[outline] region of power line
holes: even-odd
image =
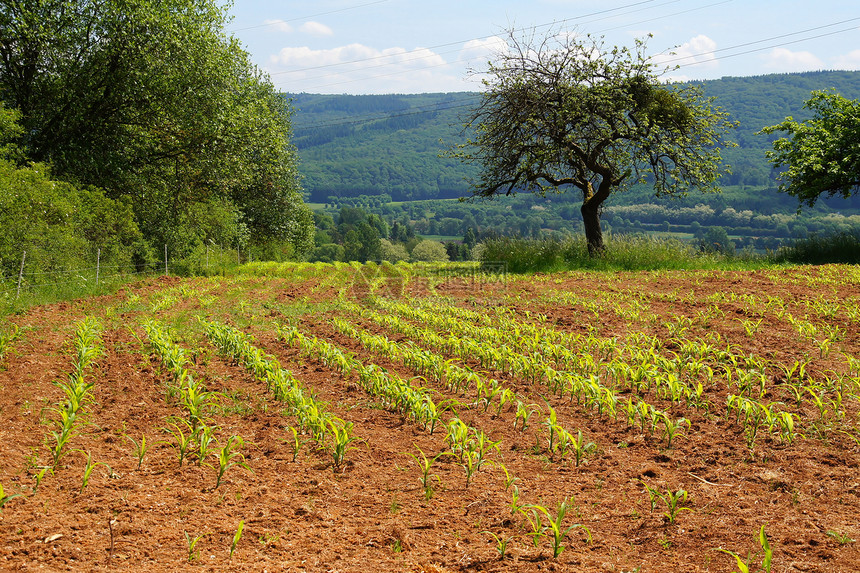
[[[347,120],[329,123],[298,127],[296,131],[353,125],[392,118],[429,113],[469,107],[470,103],[457,104],[447,107],[440,107],[423,111],[419,108],[414,108],[408,112],[381,116],[352,117]],[[860,21],[860,16],[825,25],[735,45],[711,51],[685,56],[662,62],[662,64],[702,57],[777,40],[828,28],[853,22]],[[854,30],[856,26],[785,42],[778,43],[726,55],[721,57],[727,58],[740,56],[782,46],[789,45],[838,34]],[[678,68],[702,64],[707,62],[699,61],[678,64]]]
[[[278,75],[290,73],[297,73],[340,66],[350,65],[417,53],[453,46],[461,46],[466,43],[474,41],[485,40],[493,37],[494,35],[480,37],[457,41],[411,50],[396,54],[387,54],[335,63],[270,73],[270,75]],[[641,1],[610,9],[603,10],[561,20],[556,22],[540,25],[513,31],[515,32],[533,28],[535,29],[557,25],[594,16],[601,15],[633,7],[652,3],[657,0],[641,0]],[[658,6],[675,3],[681,0],[669,0],[657,5]],[[628,13],[639,11],[635,10]]]
[[[411,54],[423,54],[412,58],[402,59],[395,63],[401,64],[459,51],[464,43],[488,39],[494,36],[486,36],[464,41],[453,42],[394,54],[387,54],[366,58],[293,70],[269,73],[270,76],[309,71],[396,57],[402,57]],[[554,26],[558,26],[563,23],[598,16],[602,17],[587,21],[582,24],[587,24],[621,16],[629,15],[647,9],[651,9],[676,3],[680,0],[669,0],[656,5],[645,8],[638,8],[610,16],[605,14],[654,2],[655,0],[647,0],[611,9],[603,10],[554,22],[521,29],[518,31],[533,30]],[[317,90],[345,84],[382,78],[400,74],[401,70],[389,73],[368,76],[313,86],[308,89]],[[656,20],[669,18],[679,15],[733,2],[735,0],[724,0],[702,6],[665,15],[659,18],[652,18],[627,24],[627,26],[640,24]],[[457,60],[421,67],[421,71],[458,64],[462,64],[470,61],[458,58]],[[432,52],[427,56],[426,52],[438,48],[458,45],[458,49],[441,52]],[[362,68],[362,72],[368,69],[391,66],[394,62],[387,62]],[[327,77],[333,77],[339,74],[327,74],[304,80],[309,81],[321,80]],[[601,33],[617,28],[610,28],[596,32]],[[517,29],[511,32],[516,33]]]
[[[382,3],[389,1],[390,0],[377,0],[375,1],[344,8],[315,14],[307,16],[288,19],[282,19],[258,25],[229,30],[229,32],[235,32],[256,29],[273,26],[296,21],[300,21],[327,15],[338,13]]]
[[[855,17],[824,25],[744,43],[711,51],[688,55],[661,61],[661,65],[669,63],[694,59],[734,50],[745,47],[808,33],[824,29],[847,24],[853,22],[860,21],[860,17]],[[766,49],[788,45],[843,33],[856,28],[852,27],[823,34],[819,34],[791,41],[774,44],[753,50],[746,51],[736,54],[731,54],[723,57],[731,57],[753,53]],[[402,73],[400,70],[390,73],[371,76],[318,85],[316,89],[388,77]],[[463,59],[420,68],[423,70],[463,63]],[[695,65],[700,65],[704,62],[695,62],[681,63],[677,67],[683,67]],[[723,1],[707,5],[700,8],[705,8],[725,3],[732,0]],[[696,10],[692,9],[670,15],[671,16]],[[630,25],[641,23],[637,22]]]
[[[860,21],[860,17],[856,17],[825,25],[754,41],[706,52],[684,56],[662,62],[660,63],[670,63],[705,56],[709,56],[714,54],[771,41],[807,33],[823,29],[846,24],[850,22]],[[851,26],[849,28],[812,36],[791,41],[762,47],[751,50],[729,55],[724,57],[733,57],[739,55],[743,55],[781,46],[795,44],[801,42],[842,33],[849,31],[855,30],[858,26]],[[704,62],[694,62],[686,64],[679,64],[679,68],[688,65],[697,65]]]

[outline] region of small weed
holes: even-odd
[[[841,545],[845,545],[856,542],[851,538],[845,533],[841,533],[834,530],[829,530],[825,533],[827,535],[836,541]]]

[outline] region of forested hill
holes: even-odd
[[[394,201],[459,197],[468,193],[465,181],[470,169],[455,160],[439,158],[439,152],[463,140],[462,127],[465,118],[480,96],[475,93],[438,94],[365,96],[288,94],[296,111],[293,117],[294,141],[299,151],[303,185],[311,201],[324,202],[329,196],[346,197],[388,194]],[[807,116],[802,106],[813,90],[833,89],[847,98],[860,98],[860,72],[823,71],[797,74],[779,74],[751,77],[730,77],[700,83],[707,95],[716,97],[716,102],[741,124],[734,137],[740,146],[723,153],[734,173],[724,182],[728,185],[767,185],[772,174],[764,154],[770,147],[770,138],[754,134],[765,126],[778,123],[790,115],[800,120]]]

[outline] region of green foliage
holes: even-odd
[[[646,57],[644,42],[637,41],[635,52],[624,48],[606,48],[600,39],[560,34],[553,30],[541,38],[509,36],[508,49],[490,65],[481,102],[467,124],[476,134],[451,154],[481,169],[472,187],[473,196],[484,197],[528,191],[543,195],[573,188],[582,193],[582,215],[590,252],[597,253],[604,249],[599,216],[600,207],[615,190],[637,183],[652,182],[655,194],[684,195],[691,187],[714,192],[721,167],[720,145],[725,145],[723,133],[735,125],[694,85],[664,87],[654,64]]]
[[[621,270],[689,269],[737,267],[747,264],[743,259],[732,259],[718,253],[703,253],[689,245],[678,240],[653,238],[642,236],[610,236],[607,241],[604,256],[597,258],[591,256],[585,238],[547,239],[534,240],[506,237],[488,240],[478,245],[476,251],[482,263],[504,263],[508,272],[520,273],[547,272],[572,269]]]
[[[5,104],[21,113],[20,143],[33,161],[50,163],[59,178],[104,188],[109,199],[129,202],[146,238],[159,246],[167,244],[174,256],[185,256],[196,245],[224,232],[225,223],[239,220],[259,242],[272,238],[291,241],[298,252],[310,248],[310,216],[299,195],[295,151],[290,144],[289,102],[275,92],[268,78],[255,68],[237,40],[226,35],[227,9],[210,0],[180,0],[92,3],[84,0],[35,2],[30,0],[0,5],[0,94]],[[212,227],[198,216],[213,205],[221,210],[202,219],[216,218]],[[231,208],[242,217],[229,217]]]
[[[8,161],[0,159],[0,186],[4,191],[0,196],[0,268],[0,276],[17,277],[24,250],[27,252],[25,269],[29,281],[45,280],[49,283],[53,278],[40,273],[66,271],[70,268],[95,267],[97,249],[101,249],[101,264],[129,269],[139,252],[141,237],[127,200],[112,200],[97,188],[82,188],[52,179],[50,170],[45,165],[35,164],[21,168]]]
[[[417,262],[435,262],[448,261],[449,257],[444,245],[436,241],[424,240],[414,246],[411,255],[411,260]]]
[[[799,202],[812,207],[821,195],[849,197],[860,190],[860,100],[849,100],[831,91],[814,91],[804,106],[812,112],[812,118],[801,123],[788,116],[782,123],[764,128],[761,133],[787,132],[788,136],[773,141],[773,151],[768,152],[767,157],[776,168],[787,168],[780,176],[780,191],[798,198]]]
[[[770,256],[775,262],[787,262],[803,264],[825,264],[829,263],[852,264],[860,264],[860,232],[854,233],[838,233],[834,235],[825,237],[813,236],[795,241],[794,243],[784,247]]]

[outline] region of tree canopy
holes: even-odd
[[[780,131],[788,133],[788,137],[776,139],[773,143],[773,150],[768,152],[768,158],[776,168],[786,168],[780,175],[779,190],[797,198],[801,204],[813,205],[821,195],[849,197],[860,191],[860,100],[849,100],[831,91],[814,91],[804,105],[814,114],[809,120],[799,122],[788,116],[782,123],[762,129],[762,133],[771,134]]]
[[[721,167],[720,147],[723,134],[734,125],[697,87],[661,84],[656,67],[645,53],[645,42],[637,41],[635,49],[604,47],[602,40],[552,32],[543,38],[510,34],[507,48],[489,65],[481,102],[466,126],[475,134],[453,153],[467,162],[477,164],[481,173],[472,186],[474,196],[487,197],[527,190],[541,194],[560,192],[571,186],[581,191],[583,200],[581,210],[590,252],[599,253],[604,249],[599,214],[603,204],[613,191],[633,183],[651,181],[657,194],[684,194],[690,189],[715,190]]]
[[[291,144],[288,102],[275,91],[269,79],[254,67],[236,39],[225,34],[226,10],[213,0],[104,0],[22,0],[0,4],[0,96],[7,107],[18,110],[23,130],[19,142],[31,160],[49,163],[56,177],[103,188],[111,199],[130,198],[138,223],[150,241],[170,243],[175,252],[213,238],[213,230],[195,223],[206,204],[228,205],[217,222],[221,227],[245,225],[254,237],[293,241],[297,248],[309,248],[312,237],[311,215],[305,211],[299,194],[295,155]]]

